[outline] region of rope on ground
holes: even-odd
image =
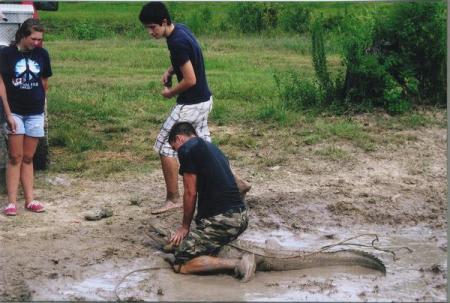
[[[123,277],[118,284],[117,283],[114,289],[114,293],[116,297],[117,301],[122,301],[120,297],[117,292],[117,290],[121,284],[125,281],[126,278],[135,273],[140,272],[148,271],[153,270],[167,269],[170,267],[147,267],[149,268],[144,268],[135,270],[130,272]]]
[[[356,236],[346,239],[335,244],[327,245],[328,246],[323,246],[320,251],[322,251],[330,249],[330,248],[342,245],[351,245],[355,246],[373,248],[373,249],[385,252],[392,254],[394,262],[398,260],[398,258],[393,250],[390,250],[385,248],[381,248],[375,245],[374,243],[379,241],[378,235],[376,234],[361,234]],[[367,245],[355,243],[345,243],[347,242],[354,239],[358,238],[364,236],[372,236],[376,237],[372,240],[371,245]],[[411,253],[414,251],[408,247],[404,246],[405,247],[399,247],[399,249],[397,250],[404,249],[409,250],[407,251]]]

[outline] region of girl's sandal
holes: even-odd
[[[17,209],[16,204],[12,203],[9,203],[4,209],[4,211],[5,215],[10,216],[16,216],[17,214]]]
[[[25,209],[29,210],[29,211],[38,213],[46,211],[43,205],[39,202],[35,200],[34,200],[26,205],[25,204]]]

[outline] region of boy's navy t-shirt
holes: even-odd
[[[207,101],[210,99],[211,95],[206,78],[203,55],[200,47],[194,35],[185,25],[177,23],[171,34],[167,38],[167,43],[170,54],[170,59],[178,80],[180,82],[183,78],[180,68],[183,65],[189,60],[191,61],[196,77],[196,84],[178,95],[177,100],[177,104],[195,104]]]
[[[223,213],[233,208],[245,207],[240,195],[239,191],[225,155],[213,144],[198,137],[194,137],[185,142],[178,150],[178,156],[180,163],[180,174],[189,173],[196,174],[197,178],[197,184],[198,200],[196,220],[213,216]]]
[[[41,78],[47,78],[52,75],[52,71],[48,52],[43,48],[37,47],[30,51],[26,52],[20,52],[16,46],[4,47],[0,52],[0,70],[5,86],[9,105],[12,113],[23,115],[34,115],[44,113],[45,97],[45,91],[42,83]]]

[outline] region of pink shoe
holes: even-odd
[[[17,209],[16,204],[12,203],[9,203],[4,209],[4,211],[5,215],[10,216],[16,216],[17,214]]]
[[[43,205],[39,202],[35,200],[34,200],[26,205],[25,204],[25,209],[29,210],[29,211],[38,213],[46,211]]]

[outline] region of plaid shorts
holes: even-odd
[[[175,264],[182,264],[200,255],[215,255],[220,251],[221,247],[234,240],[243,232],[244,232],[248,225],[248,217],[246,209],[242,210],[230,211],[211,217],[202,219],[198,223],[195,228],[192,229],[188,235],[175,250]]]
[[[155,151],[164,156],[173,157],[177,157],[177,152],[173,150],[168,142],[169,133],[174,124],[178,122],[188,122],[192,124],[196,131],[198,136],[206,141],[211,142],[210,132],[207,123],[208,116],[212,108],[213,100],[212,102],[212,95],[209,101],[191,105],[186,105],[178,104],[173,107],[169,116],[163,124],[158,135],[155,143],[153,147]]]

